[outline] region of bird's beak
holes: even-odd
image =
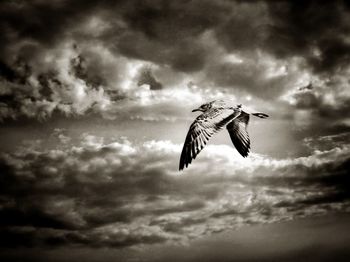
[[[192,110],[192,112],[201,111],[201,110],[197,108],[197,109]]]

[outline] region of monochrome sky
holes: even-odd
[[[300,218],[350,212],[349,167],[350,139],[350,6],[347,1],[222,1],[201,0],[161,1],[79,1],[9,0],[0,2],[0,228],[2,248],[104,248],[126,252],[168,245],[191,246],[194,241],[239,228]],[[225,130],[216,135],[188,169],[178,173],[179,155],[189,126],[196,116],[191,110],[213,99],[224,99],[233,105],[242,104],[248,108],[270,114],[268,119],[251,119],[248,129],[252,140],[252,154],[244,159],[234,149]],[[211,239],[208,250],[217,248]]]

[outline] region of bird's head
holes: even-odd
[[[221,108],[226,106],[226,102],[223,100],[215,100],[210,102],[209,102],[201,105],[201,106],[196,109],[192,110],[192,112],[194,112],[199,111],[204,112],[212,108]]]
[[[208,110],[212,107],[212,103],[205,103],[207,104],[202,104],[201,106],[196,109],[195,109],[191,111],[194,112],[199,111],[204,112]]]

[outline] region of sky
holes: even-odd
[[[4,0],[0,5],[0,256],[9,261],[71,261],[81,257],[88,261],[203,261],[210,258],[225,261],[291,261],[296,259],[332,261],[335,257],[346,261],[350,256],[345,244],[350,238],[343,232],[349,229],[350,195],[348,170],[350,163],[350,6],[347,1],[231,1],[223,0],[137,1]],[[248,129],[251,140],[251,154],[243,159],[232,145],[228,133],[224,130],[214,136],[189,167],[179,173],[178,167],[181,150],[189,127],[198,114],[190,112],[202,104],[217,99],[223,99],[233,106],[242,103],[244,108],[268,114],[268,119],[251,118]]]

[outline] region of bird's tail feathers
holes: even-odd
[[[252,115],[257,116],[255,117],[263,118],[263,119],[268,117],[270,116],[264,113],[252,113]]]

